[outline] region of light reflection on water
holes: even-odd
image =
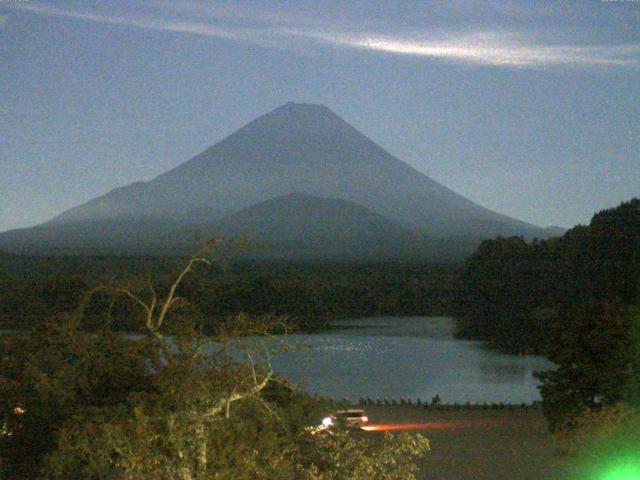
[[[377,317],[341,321],[340,325],[346,328],[318,334],[289,335],[288,341],[298,348],[292,351],[277,354],[273,360],[274,369],[295,383],[299,384],[312,393],[338,398],[356,400],[360,397],[399,399],[404,398],[429,400],[437,394],[446,402],[495,402],[528,403],[540,399],[536,381],[532,376],[533,371],[550,369],[553,365],[542,357],[509,355],[486,349],[478,342],[453,339],[453,320],[445,317]]]

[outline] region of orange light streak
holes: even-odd
[[[412,430],[442,430],[468,428],[479,427],[506,423],[504,421],[492,420],[479,420],[477,421],[444,421],[413,423],[389,424],[371,424],[361,427],[362,430],[367,431],[389,431]]]

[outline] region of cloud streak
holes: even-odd
[[[634,44],[582,46],[574,45],[548,45],[532,44],[529,38],[523,35],[492,33],[481,33],[470,35],[448,35],[449,39],[429,40],[406,39],[380,36],[372,36],[339,40],[338,41],[355,48],[398,54],[447,59],[451,61],[470,64],[512,67],[539,67],[559,65],[608,66],[630,66],[637,65],[640,57],[640,45]]]
[[[413,56],[437,59],[462,64],[517,68],[537,68],[569,65],[586,67],[605,66],[631,67],[640,65],[640,43],[575,45],[535,42],[532,35],[499,31],[463,32],[442,31],[407,34],[381,34],[353,26],[347,30],[338,31],[320,24],[315,25],[306,17],[299,22],[304,28],[295,28],[295,18],[288,14],[280,21],[278,12],[268,15],[262,13],[253,18],[247,9],[234,13],[232,6],[206,10],[203,5],[180,1],[174,9],[169,3],[161,4],[168,16],[148,15],[117,15],[64,9],[48,5],[29,3],[20,3],[14,8],[39,14],[140,28],[205,36],[248,43],[270,48],[299,50],[301,48],[310,49],[327,46],[397,55]],[[179,17],[186,12],[209,13],[206,21],[195,21]],[[228,18],[242,19],[252,25],[243,25],[242,21],[229,23]]]
[[[231,32],[227,29],[218,27],[212,24],[193,22],[175,21],[145,16],[119,16],[100,13],[82,12],[68,10],[46,5],[26,4],[18,4],[16,8],[23,11],[28,11],[39,14],[83,20],[95,22],[134,27],[148,29],[201,35],[239,40],[244,39],[240,32],[235,33]]]

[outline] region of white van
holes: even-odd
[[[336,425],[341,425],[350,428],[360,429],[369,421],[365,411],[361,409],[348,409],[346,410],[339,410],[330,415],[326,416],[322,421],[322,425],[327,428]]]

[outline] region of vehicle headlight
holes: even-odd
[[[333,419],[330,417],[325,417],[324,419],[323,417],[322,424],[325,426],[331,426],[333,423]]]

